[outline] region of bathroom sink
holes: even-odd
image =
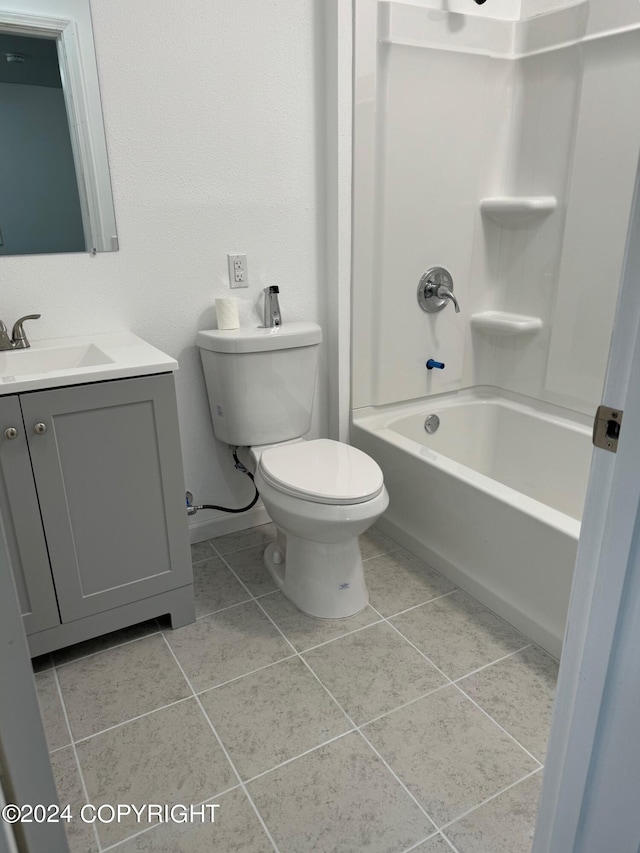
[[[30,348],[0,351],[0,395],[54,387],[173,371],[179,368],[175,360],[131,333],[118,333],[77,338],[58,339],[46,341],[32,341]]]
[[[8,376],[22,376],[49,373],[62,370],[113,363],[113,359],[108,356],[94,344],[44,349],[34,349],[6,351],[0,352],[0,375],[3,379]]]

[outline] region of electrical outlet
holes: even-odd
[[[247,261],[247,256],[242,254],[228,254],[229,283],[231,288],[242,288],[249,287]]]

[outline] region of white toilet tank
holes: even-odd
[[[276,443],[303,436],[310,428],[315,385],[318,347],[322,339],[321,327],[312,322],[292,322],[273,328],[242,328],[234,330],[211,330],[198,332],[196,341],[201,353],[214,431],[218,439],[230,445],[247,446]]]

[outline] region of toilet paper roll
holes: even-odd
[[[238,304],[236,298],[216,298],[215,303],[218,329],[223,330],[228,330],[240,328]]]

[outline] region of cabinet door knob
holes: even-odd
[[[16,438],[18,434],[18,430],[15,428],[11,427],[6,429],[5,428],[4,434],[7,439],[11,440]]]
[[[47,432],[47,426],[45,423],[39,422],[41,423],[37,423],[34,427],[34,431],[37,435],[41,435]]]

